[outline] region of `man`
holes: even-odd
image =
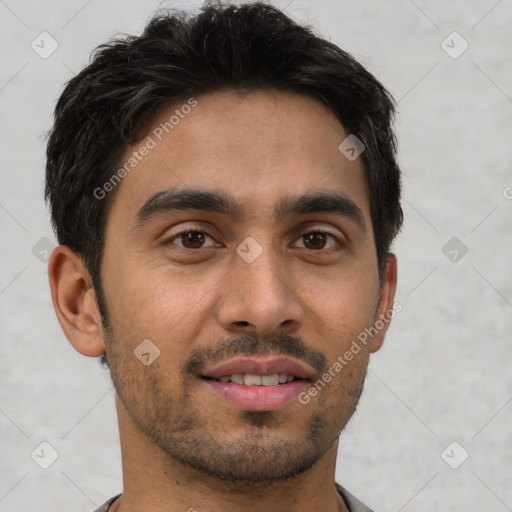
[[[69,82],[57,105],[48,150],[46,193],[59,243],[48,265],[53,304],[64,333],[77,351],[91,357],[102,356],[110,370],[115,389],[123,462],[124,491],[98,510],[115,512],[236,511],[365,511],[370,510],[334,481],[338,438],[353,413],[362,390],[370,354],[380,348],[393,311],[397,263],[389,248],[401,224],[400,177],[392,128],[393,102],[383,86],[348,54],[295,23],[273,6],[258,3],[235,6],[208,5],[195,15],[179,12],[156,15],[141,36],[115,40],[98,48],[90,64]]]

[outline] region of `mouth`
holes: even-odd
[[[236,373],[238,374],[227,375],[215,378],[203,376],[204,379],[218,381],[224,383],[231,382],[235,384],[249,386],[277,386],[298,380],[302,380],[304,379],[297,378],[293,375],[289,374],[280,374],[264,375],[246,374]]]
[[[222,363],[204,372],[200,376],[206,387],[226,404],[241,410],[264,411],[271,411],[281,409],[289,405],[296,400],[299,393],[311,385],[314,372],[312,368],[302,362],[286,357],[270,358],[236,358]]]

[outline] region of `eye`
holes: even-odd
[[[186,249],[200,249],[206,247],[210,247],[216,244],[204,245],[207,239],[215,242],[212,237],[203,231],[192,229],[188,229],[190,230],[183,231],[177,234],[166,240],[165,244],[172,243]]]
[[[338,248],[343,244],[338,238],[331,234],[323,231],[316,231],[312,232],[306,233],[297,240],[304,242],[301,248],[305,248],[313,250],[332,249],[338,247]]]

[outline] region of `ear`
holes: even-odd
[[[397,281],[397,260],[395,255],[390,253],[387,258],[384,280],[381,286],[381,290],[377,310],[375,326],[378,330],[377,334],[373,337],[370,351],[373,353],[379,350],[383,344],[385,335],[392,319],[402,308],[401,304],[394,305],[394,300]]]
[[[82,258],[66,246],[58,246],[51,255],[48,266],[48,272],[52,301],[57,318],[64,333],[69,341],[77,351],[84,355],[92,357],[98,357],[105,353],[105,346],[101,318],[92,284],[92,280],[83,262]]]

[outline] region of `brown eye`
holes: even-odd
[[[314,250],[330,249],[335,247],[340,244],[339,240],[333,235],[329,233],[323,232],[311,232],[305,234],[301,236],[298,240],[302,242],[304,248]],[[329,244],[329,239],[333,240]]]
[[[213,240],[209,235],[204,232],[195,230],[190,230],[179,233],[170,239],[169,242],[174,243],[177,245],[186,249],[198,249],[203,248],[206,240],[208,239]],[[214,244],[208,245],[210,246]]]
[[[326,241],[326,235],[323,233],[313,233],[304,235],[303,239],[306,247],[312,249],[321,249],[325,247]]]

